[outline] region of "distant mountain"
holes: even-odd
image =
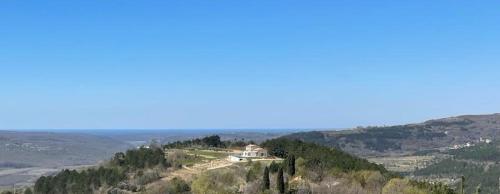
[[[296,133],[284,136],[290,139],[299,139],[308,142],[312,142],[338,148],[355,155],[366,156],[403,155],[448,148],[455,145],[462,145],[468,142],[472,143],[477,142],[482,138],[492,139],[490,140],[500,139],[500,114],[493,114],[489,115],[467,115],[426,121],[422,123],[392,126],[358,128],[350,130],[336,131],[319,131]]]

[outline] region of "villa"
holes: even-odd
[[[233,155],[229,155],[227,159],[228,160],[232,162],[238,162],[247,161],[248,158],[264,158],[268,157],[268,153],[267,150],[260,147],[256,145],[252,144],[248,145],[247,145],[245,149],[241,154]]]
[[[262,157],[260,158],[268,157],[268,151],[256,145],[252,144],[249,145],[247,145],[245,150],[242,154],[242,157]]]

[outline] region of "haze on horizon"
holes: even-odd
[[[498,1],[484,1],[477,3],[470,1],[369,1],[365,2],[331,1],[107,1],[89,0],[77,2],[59,1],[1,1],[0,7],[0,129],[92,129],[117,128],[159,129],[254,128],[342,128],[363,125],[388,125],[420,122],[429,119],[466,114],[486,114],[500,112],[500,59],[500,14]]]

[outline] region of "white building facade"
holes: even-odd
[[[268,153],[267,150],[263,149],[256,145],[250,144],[251,145],[247,145],[245,150],[242,154],[242,157],[259,157],[261,158],[268,157]]]

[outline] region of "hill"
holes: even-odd
[[[251,194],[290,193],[375,194],[390,194],[394,193],[413,194],[453,194],[456,192],[441,184],[431,184],[403,179],[387,171],[383,167],[336,149],[296,140],[291,140],[283,138],[268,140],[260,145],[270,150],[271,157],[261,158],[253,158],[246,161],[231,162],[227,165],[213,167],[217,163],[226,158],[227,154],[232,154],[229,149],[224,149],[232,142],[221,142],[219,136],[208,137],[164,145],[165,150],[155,147],[130,150],[124,153],[116,153],[112,160],[97,167],[76,171],[65,170],[53,176],[44,176],[37,180],[33,188],[36,193],[179,193],[208,194],[231,193]],[[219,153],[208,157],[205,153]],[[195,170],[202,166],[206,166],[201,170]],[[192,154],[194,150],[198,154]]]
[[[0,131],[0,186],[12,186],[12,184],[27,184],[33,181],[41,175],[60,170],[62,168],[75,168],[82,165],[93,165],[99,161],[110,158],[116,152],[129,148],[129,144],[109,138],[83,134],[71,133],[34,132],[4,131]]]
[[[337,149],[322,146],[312,143],[303,142],[298,140],[290,140],[283,138],[279,138],[266,141],[262,143],[262,146],[268,150],[270,154],[282,158],[286,158],[292,155],[296,157],[304,158],[306,167],[310,169],[315,169],[319,173],[329,169],[336,169],[343,172],[369,170],[377,171],[388,176],[393,176],[382,166],[368,162],[367,160],[356,157]]]
[[[276,137],[293,132],[293,130],[284,129],[282,130],[262,130],[258,129],[238,130],[223,129],[181,130],[151,130],[129,129],[117,129],[97,130],[87,129],[71,130],[57,129],[59,130],[29,132],[27,131],[4,131],[0,130],[0,189],[12,187],[14,184],[19,185],[28,185],[33,182],[42,175],[52,174],[59,171],[64,168],[69,169],[85,168],[89,165],[93,165],[102,160],[109,159],[114,153],[125,150],[131,147],[136,147],[153,143],[167,143],[215,134],[220,134],[220,138],[225,141],[253,141],[258,143],[270,138]]]
[[[109,138],[91,135],[72,133],[31,132],[26,132],[0,131],[0,165],[7,164],[17,166],[29,166],[52,167],[71,165],[93,164],[100,160],[108,158],[115,152],[126,149],[129,145],[120,141]]]
[[[486,193],[499,193],[498,182],[498,177],[500,173],[500,141],[487,142],[481,142],[469,147],[465,147],[457,149],[453,149],[443,152],[447,157],[439,159],[424,168],[416,170],[413,174],[418,178],[423,178],[427,179],[432,178],[444,180],[458,188],[461,177],[464,176],[466,183],[465,191],[468,193],[472,193],[475,191],[476,187],[480,185],[483,192]]]
[[[468,142],[478,142],[481,138],[500,139],[500,114],[492,114],[490,115],[467,115],[426,121],[422,123],[392,126],[374,127],[361,127],[350,130],[338,131],[320,131],[296,133],[284,136],[287,138],[302,140],[308,142],[312,142],[341,149],[349,153],[365,157],[372,156],[405,155],[409,155],[421,152],[447,149],[452,146],[457,145],[462,145]]]

